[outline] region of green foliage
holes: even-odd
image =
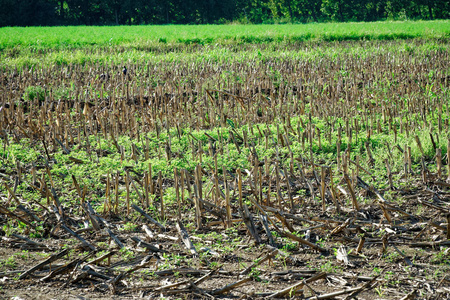
[[[135,256],[134,252],[124,247],[125,248],[120,249],[120,253],[122,258],[126,261],[133,260],[131,259],[135,258]]]
[[[328,261],[320,265],[321,272],[322,271],[328,273],[335,273],[342,269],[340,266],[335,266],[332,261]]]
[[[30,86],[26,88],[23,97],[25,101],[32,101],[37,100],[41,102],[45,100],[45,97],[47,93],[43,87],[39,86]]]
[[[128,50],[120,55],[127,56],[130,51],[137,50],[151,51],[166,47],[172,47],[177,44],[187,45],[192,44],[200,45],[240,43],[265,44],[274,42],[283,43],[302,42],[311,40],[316,41],[369,40],[401,39],[425,37],[430,38],[444,38],[450,36],[449,21],[437,21],[354,23],[338,23],[326,24],[314,23],[306,24],[266,25],[207,25],[187,26],[183,25],[161,26],[103,27],[44,27],[26,28],[10,27],[0,28],[0,49],[12,49],[2,53],[5,57],[13,58],[27,54],[29,50],[42,54],[47,47],[56,50],[70,50],[66,52],[56,52],[50,53],[59,64],[67,64],[71,58],[81,64],[96,60],[97,53],[91,51],[90,57],[83,55],[83,51],[73,51],[77,49],[89,48],[94,49],[101,47],[121,46]]]
[[[281,24],[297,22],[307,23],[325,21],[373,21],[380,20],[437,19],[448,18],[450,13],[450,6],[446,0],[424,1],[383,1],[367,0],[363,1],[345,0],[232,0],[201,2],[192,0],[179,1],[173,0],[158,1],[154,0],[142,1],[88,1],[78,0],[62,1],[44,0],[26,1],[17,3],[12,0],[2,0],[0,3],[3,9],[0,13],[0,26],[37,26],[62,25],[112,25],[173,24],[246,24],[251,23],[274,24]]]
[[[139,226],[131,222],[126,222],[128,223],[125,223],[121,229],[124,231],[131,232],[136,232]]]
[[[431,262],[435,264],[440,264],[448,266],[450,265],[450,253],[449,248],[443,247],[439,252],[432,257]]]
[[[11,256],[1,261],[0,262],[0,266],[4,266],[10,269],[15,269],[15,268],[17,264],[16,260],[14,255]]]

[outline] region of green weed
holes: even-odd
[[[43,87],[39,86],[30,86],[25,89],[24,97],[23,95],[24,100],[28,101],[32,101],[36,100],[41,102],[45,100],[45,97],[47,93],[45,89]]]

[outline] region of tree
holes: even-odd
[[[166,24],[189,24],[222,23],[229,21],[236,21],[255,23],[266,23],[282,21],[300,22],[341,21],[373,21],[387,19],[441,19],[450,18],[450,1],[446,0],[0,0],[0,26],[91,25],[103,25]]]
[[[0,26],[37,26],[41,25],[45,26],[57,24],[57,19],[55,13],[55,4],[49,1],[41,0],[32,1],[34,0],[0,0]]]

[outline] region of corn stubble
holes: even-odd
[[[1,103],[0,121],[2,150],[0,224],[29,224],[28,232],[44,227],[46,237],[70,235],[81,242],[80,247],[93,252],[101,250],[91,230],[101,233],[123,249],[135,249],[119,230],[120,219],[149,224],[146,228],[147,242],[134,238],[154,258],[140,258],[131,270],[115,273],[112,268],[120,264],[121,257],[116,255],[116,263],[95,270],[80,266],[89,261],[89,256],[65,264],[60,271],[46,274],[45,280],[71,273],[68,283],[95,279],[97,288],[117,293],[128,289],[120,281],[136,270],[156,266],[158,257],[174,251],[170,244],[162,249],[155,245],[169,238],[179,244],[186,258],[202,256],[188,235],[193,232],[221,231],[226,236],[234,227],[246,235],[248,243],[269,244],[264,261],[276,260],[274,249],[293,244],[293,254],[283,259],[295,269],[295,254],[320,252],[329,256],[336,245],[346,245],[356,251],[347,259],[357,261],[339,268],[354,268],[365,252],[384,257],[392,244],[411,268],[420,267],[408,260],[419,247],[432,251],[448,245],[449,186],[449,116],[450,63],[449,51],[428,49],[425,53],[403,50],[393,42],[367,43],[369,50],[363,56],[346,50],[352,43],[333,44],[337,55],[319,55],[306,59],[290,56],[274,59],[236,61],[231,54],[227,62],[208,60],[126,64],[127,72],[122,71],[123,65],[103,65],[92,63],[17,69],[7,68],[0,77]],[[157,288],[163,294],[192,293],[217,295],[229,293],[248,282],[259,264],[254,262],[255,269],[246,269],[239,279],[221,273],[229,284],[215,290],[199,288],[189,281]],[[115,169],[105,171],[97,180],[102,191],[91,189],[84,178],[76,177],[70,170],[78,165],[101,166],[108,157],[118,162]],[[290,287],[280,281],[279,292],[262,291],[257,296],[280,297],[294,292],[315,295],[306,287],[332,273],[297,271],[310,280],[300,281]],[[378,286],[388,291],[396,287],[369,277],[355,279],[369,282],[335,294],[369,292]],[[14,145],[25,142],[41,155],[35,161],[23,161],[13,153]],[[206,276],[198,284],[208,280],[216,270],[210,258],[197,261],[212,273],[191,273]],[[71,176],[66,177],[51,170],[63,164]],[[420,215],[415,207],[419,202],[431,210]],[[43,245],[23,242],[29,249],[42,249]],[[23,198],[25,188],[34,192],[30,200]],[[431,242],[423,231],[433,232],[435,239]],[[425,224],[419,235],[411,230]],[[388,44],[391,51],[376,50]],[[272,279],[277,282],[277,272],[272,272]],[[84,219],[90,225],[81,230]],[[448,45],[448,41],[428,41]],[[398,245],[409,251],[405,256]],[[151,292],[151,287],[143,288],[144,293]],[[56,90],[66,90],[62,97]],[[83,151],[85,159],[76,158]],[[56,161],[57,155],[68,159]],[[30,94],[33,86],[38,94]],[[36,272],[41,266],[25,273]]]

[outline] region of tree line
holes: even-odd
[[[235,22],[240,23],[295,23],[341,21],[363,21],[421,19],[445,19],[450,18],[450,1],[446,0],[65,0],[0,0],[0,26],[43,26],[66,25],[132,25],[155,24],[219,24]]]

